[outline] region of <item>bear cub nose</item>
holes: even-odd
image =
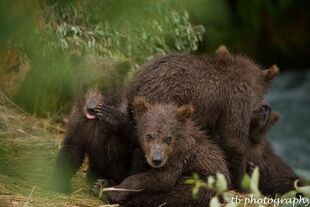
[[[96,104],[94,101],[90,101],[87,105],[87,112],[91,114],[95,114],[95,110]]]
[[[160,152],[156,151],[156,153],[155,151],[152,157],[152,161],[154,164],[155,165],[160,165],[162,161],[162,157]]]

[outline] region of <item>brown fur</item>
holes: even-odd
[[[248,166],[247,168],[250,174],[254,167],[258,166],[260,171],[260,177],[259,188],[263,194],[271,196],[275,196],[276,192],[282,194],[294,189],[294,181],[298,179],[290,167],[286,164],[283,161],[277,154],[275,154],[272,148],[271,143],[267,140],[266,135],[267,131],[278,121],[279,117],[279,113],[272,112],[265,117],[260,112],[253,114],[251,123],[250,136],[251,144],[248,150],[247,155],[247,165],[251,165],[249,170]]]
[[[172,104],[157,104],[151,105],[141,98],[137,98],[133,103],[133,108],[136,113],[135,119],[137,124],[137,133],[140,145],[144,152],[148,163],[153,167],[145,172],[130,176],[124,180],[121,184],[115,187],[131,189],[143,189],[142,193],[122,192],[110,192],[109,197],[114,201],[119,202],[126,206],[158,206],[163,203],[167,202],[167,206],[205,206],[209,201],[211,197],[215,195],[215,192],[211,190],[204,191],[196,202],[191,199],[191,186],[187,186],[182,182],[194,172],[198,173],[205,182],[208,177],[217,173],[221,173],[229,180],[230,175],[222,152],[218,146],[214,144],[206,137],[205,133],[197,128],[191,120],[191,115],[194,109],[190,106],[184,106],[178,107]],[[154,162],[154,160],[160,154],[160,162]]]
[[[138,195],[129,198],[123,206],[128,207],[157,207],[162,205],[168,207],[206,207],[213,196],[215,196],[215,191],[211,189],[207,189],[201,188],[197,196],[199,199],[192,199],[192,190],[193,186],[184,184],[185,180],[192,178],[189,176],[183,176],[177,180],[177,182],[171,191],[163,193],[144,193],[146,194],[141,193]]]
[[[88,180],[92,182],[99,178],[104,178],[109,180],[113,183],[118,183],[128,176],[130,164],[130,156],[132,153],[132,148],[129,140],[117,127],[113,127],[110,123],[99,120],[95,113],[95,106],[99,103],[110,106],[116,107],[119,111],[123,111],[122,96],[123,79],[121,78],[111,61],[97,57],[91,57],[91,59],[87,59],[84,70],[86,70],[85,73],[78,82],[76,98],[67,127],[67,131],[64,138],[63,145],[59,152],[56,163],[55,171],[54,188],[59,191],[64,192],[70,192],[70,179],[80,167],[86,155],[89,157],[89,164],[87,176]],[[83,76],[86,74],[91,77]]]
[[[177,54],[169,55],[157,58],[142,66],[134,76],[127,94],[130,113],[132,110],[131,102],[135,96],[144,96],[149,102],[174,103],[180,106],[184,104],[192,103],[195,109],[194,116],[194,121],[199,127],[210,130],[213,137],[221,137],[215,141],[223,148],[229,160],[229,165],[235,187],[239,188],[240,182],[245,170],[245,156],[248,143],[248,135],[251,116],[252,111],[256,110],[262,104],[264,96],[272,78],[276,75],[273,67],[264,72],[260,67],[247,57],[229,54],[227,48],[221,46],[214,57],[204,57],[187,54]]]

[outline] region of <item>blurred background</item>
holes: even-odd
[[[63,132],[64,122],[73,99],[72,94],[75,77],[79,71],[75,69],[84,55],[93,54],[108,57],[116,61],[125,61],[133,73],[143,63],[157,55],[175,52],[187,52],[199,54],[213,54],[218,45],[225,44],[231,51],[248,55],[265,68],[277,63],[281,71],[267,96],[273,110],[282,113],[281,121],[268,134],[274,145],[275,150],[303,177],[310,179],[310,126],[310,92],[310,1],[302,0],[161,0],[154,1],[140,0],[37,0],[21,1],[17,0],[5,1],[1,0],[0,5],[0,119],[0,175],[23,179],[36,183],[42,183],[43,176],[33,176],[35,170],[43,172],[42,163],[46,166],[52,165],[52,161],[45,161],[55,158]],[[33,160],[32,157],[41,157],[41,161]],[[30,163],[25,162],[21,157],[26,158]],[[39,169],[30,166],[37,165]]]

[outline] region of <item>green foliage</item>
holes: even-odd
[[[262,194],[259,189],[259,168],[257,167],[253,170],[252,176],[245,175],[242,181],[242,188],[250,194],[237,194],[233,191],[229,191],[225,177],[221,174],[216,174],[216,179],[212,176],[208,177],[207,182],[200,179],[198,174],[193,173],[193,177],[185,181],[185,184],[193,185],[192,191],[193,199],[197,199],[199,191],[203,188],[215,190],[216,194],[210,201],[209,206],[212,207],[217,207],[221,206],[219,197],[223,198],[226,207],[230,207],[245,206],[250,203],[255,206],[259,206],[258,201],[263,202],[263,199],[269,199]],[[299,181],[295,181],[295,190],[289,192],[279,196],[272,201],[276,203],[279,202],[297,202],[296,197],[297,193],[303,194],[305,198],[310,197],[310,186],[304,186],[300,187],[297,185]],[[238,199],[233,201],[233,198],[237,198]],[[278,200],[282,198],[282,201]]]
[[[302,194],[306,197],[310,197],[310,186],[306,186],[298,187],[297,184],[299,182],[295,181],[295,188],[297,193],[301,193]]]
[[[217,196],[222,194],[228,191],[228,185],[225,176],[222,174],[217,174],[215,179],[213,176],[209,176],[207,180],[207,182],[205,182],[198,177],[200,176],[196,173],[193,173],[192,178],[186,180],[184,183],[188,185],[193,185],[192,192],[192,197],[193,199],[197,199],[198,198],[198,194],[201,188],[211,189],[215,189],[216,191],[216,196],[210,201],[210,205],[211,207],[211,203],[215,206],[217,206],[219,203]]]
[[[226,191],[227,191],[228,187],[226,179],[224,175],[222,174],[218,174],[216,175],[216,179],[215,188],[217,193],[220,194]]]
[[[155,55],[173,52],[212,51],[220,44],[225,44],[230,48],[254,57],[261,63],[268,65],[276,63],[282,67],[304,67],[308,59],[308,52],[309,36],[309,13],[306,12],[310,5],[307,1],[300,0],[252,1],[239,0],[235,1],[221,0],[216,1],[208,0],[189,1],[185,0],[159,0],[155,1],[133,0],[70,0],[66,1],[54,0],[39,0],[19,1],[0,1],[0,47],[12,47],[21,51],[29,57],[33,65],[33,69],[15,100],[19,104],[31,112],[47,116],[56,114],[69,103],[72,85],[71,81],[74,77],[74,66],[71,61],[72,52],[83,56],[90,53],[111,57],[118,61],[128,60],[132,63],[133,69]],[[206,34],[203,25],[208,29]]]
[[[190,179],[185,180],[184,184],[191,185],[193,185],[192,192],[192,197],[193,199],[197,199],[198,197],[199,190],[204,187],[204,188],[208,187],[208,183],[203,182],[200,178],[199,180],[199,175],[197,173],[193,173],[192,178]]]
[[[243,179],[242,182],[241,187],[242,185],[243,189],[246,189],[253,193],[256,197],[260,197],[262,195],[259,189],[259,169],[260,168],[256,167],[253,172],[253,173],[251,177],[250,176],[246,174]]]
[[[210,201],[209,206],[212,207],[221,207],[221,204],[218,198],[219,197],[213,197]]]
[[[168,0],[150,1],[137,0],[129,1],[120,0],[110,1],[89,0],[83,1],[77,0],[65,1],[32,0],[26,3],[18,2],[19,7],[13,7],[14,2],[8,4],[8,8],[12,7],[12,11],[6,12],[0,15],[5,21],[0,22],[4,32],[0,34],[0,44],[15,48],[28,56],[32,64],[32,69],[18,94],[14,99],[17,103],[28,111],[40,115],[53,117],[67,108],[72,92],[72,82],[76,76],[76,68],[79,62],[85,55],[94,54],[111,58],[117,61],[129,61],[133,69],[153,56],[173,52],[189,52],[197,50],[199,42],[203,39],[204,27],[193,25],[190,21],[187,11],[176,7],[177,1]],[[16,18],[16,28],[12,29],[10,24]]]
[[[295,197],[297,193],[299,193],[303,195],[304,197],[309,198],[310,198],[310,186],[302,186],[300,187],[296,184],[298,184],[298,180],[296,180],[294,184],[295,188],[295,190],[288,192],[282,195],[281,198],[290,198]]]
[[[50,26],[48,31],[52,33],[56,30],[57,38],[57,45],[64,49],[77,48],[86,52],[95,52],[101,55],[121,58],[125,57],[134,60],[143,61],[147,58],[156,54],[164,54],[172,51],[189,52],[197,49],[199,40],[201,41],[205,29],[201,26],[192,26],[189,20],[189,14],[185,11],[180,11],[174,10],[174,1],[158,1],[146,3],[136,0],[136,5],[140,3],[142,4],[136,8],[132,8],[128,2],[128,10],[124,10],[124,13],[118,17],[109,17],[101,14],[104,10],[96,10],[92,14],[84,8],[89,8],[92,12],[91,1],[85,1],[83,2],[75,1],[65,8],[57,6],[47,13],[48,23],[58,22],[56,28]],[[108,0],[104,3],[99,3],[99,7],[109,7]],[[127,5],[122,1],[115,1],[119,3],[124,7]]]

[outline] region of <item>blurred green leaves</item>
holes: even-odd
[[[219,197],[213,197],[210,201],[209,206],[212,207],[221,207],[221,204],[218,198]]]
[[[184,184],[189,185],[193,185],[192,192],[192,197],[193,199],[197,199],[198,198],[198,194],[201,188],[206,188],[208,187],[208,183],[206,183],[202,180],[200,179],[198,174],[197,173],[193,173],[192,177],[191,178],[184,181]],[[215,181],[210,181],[213,182]]]
[[[259,189],[259,176],[260,176],[259,172],[259,168],[257,167],[256,167],[253,172],[250,178],[249,174],[248,176],[247,174],[243,177],[242,184],[241,183],[242,188],[247,190],[252,193],[257,197],[263,196],[262,195]]]
[[[93,54],[110,57],[118,61],[130,61],[135,68],[140,64],[157,54],[165,54],[171,52],[189,52],[197,49],[205,31],[202,26],[191,25],[187,11],[176,6],[178,1],[168,0],[151,1],[139,0],[132,0],[128,1],[122,0],[73,0],[69,1],[49,0],[33,0],[28,2],[12,1],[7,1],[5,5],[1,5],[1,27],[0,42],[2,46],[14,48],[28,56],[31,61],[32,69],[14,100],[29,112],[45,116],[53,116],[66,109],[72,97],[72,83],[76,76],[77,59],[82,59],[84,55]],[[73,59],[71,54],[75,54],[78,58]]]
[[[193,173],[192,177],[184,181],[184,184],[193,186],[192,191],[192,198],[197,200],[199,191],[203,188],[214,190],[215,190],[217,196],[227,191],[228,190],[228,186],[227,181],[224,175],[219,173],[217,174],[215,179],[212,175],[207,178],[207,182],[203,181],[199,176],[197,173]],[[218,201],[216,199],[212,201],[215,204],[213,205],[217,205]]]
[[[225,176],[222,174],[217,174],[216,177],[216,181],[215,186],[216,192],[220,194],[228,190],[228,186]]]
[[[310,186],[298,186],[298,179],[295,183],[295,189],[282,195],[277,195],[275,199],[270,198],[265,196],[260,192],[259,187],[259,169],[257,166],[250,177],[246,173],[242,181],[242,186],[243,190],[248,193],[239,193],[229,189],[226,178],[221,174],[217,174],[215,179],[213,176],[209,176],[206,181],[199,178],[199,174],[193,173],[192,177],[186,180],[183,184],[192,185],[192,198],[197,199],[199,195],[200,189],[207,189],[211,191],[215,191],[215,195],[210,201],[209,206],[214,207],[218,207],[222,205],[219,198],[220,198],[226,206],[232,207],[241,206],[245,206],[249,204],[255,206],[259,206],[259,203],[265,202],[266,198],[270,199],[276,202],[277,199],[292,199],[297,200],[296,194],[299,193],[305,198],[310,197]],[[285,200],[281,201],[285,203]],[[301,197],[298,198],[301,199]]]
[[[230,48],[254,57],[267,66],[276,63],[281,67],[305,67],[309,62],[309,15],[310,2],[303,0],[277,0],[273,1],[263,0],[248,1],[244,0],[231,1],[225,0],[214,1],[210,0],[198,0],[194,1],[182,0],[159,0],[155,1],[141,0],[37,0],[21,1],[15,0],[9,1],[0,1],[0,41],[1,47],[12,47],[26,54],[30,59],[33,65],[32,71],[23,86],[22,90],[15,99],[18,103],[31,112],[42,115],[53,114],[70,100],[71,81],[74,77],[74,66],[70,61],[72,51],[82,56],[91,53],[111,57],[117,60],[130,60],[135,69],[139,65],[155,55],[173,52],[212,51],[220,44],[225,44]]]
[[[310,185],[306,186],[298,186],[298,180],[296,180],[294,184],[295,190],[293,190],[289,192],[288,192],[281,196],[281,198],[289,198],[296,197],[297,193],[301,194],[302,195],[306,198],[310,198]]]
[[[87,5],[78,1],[66,9],[60,8],[62,15],[53,13],[47,15],[50,22],[56,21],[58,24],[56,31],[58,39],[58,44],[62,49],[75,48],[81,49],[87,52],[95,52],[101,55],[122,58],[126,57],[139,63],[143,62],[147,58],[156,54],[164,54],[172,51],[189,52],[197,49],[199,41],[201,41],[205,29],[201,26],[194,26],[190,23],[187,11],[177,11],[174,7],[174,1],[140,1],[139,0],[126,2],[120,1],[102,1],[106,4],[100,3],[95,5],[102,5],[102,10],[99,11],[90,8],[91,11],[97,11],[97,15],[84,9],[92,5],[89,1]],[[110,7],[117,10],[118,14],[119,9],[123,11],[119,16],[111,15],[111,17],[107,17],[105,11]],[[113,8],[119,2],[120,8]],[[127,4],[127,10],[123,8]]]

